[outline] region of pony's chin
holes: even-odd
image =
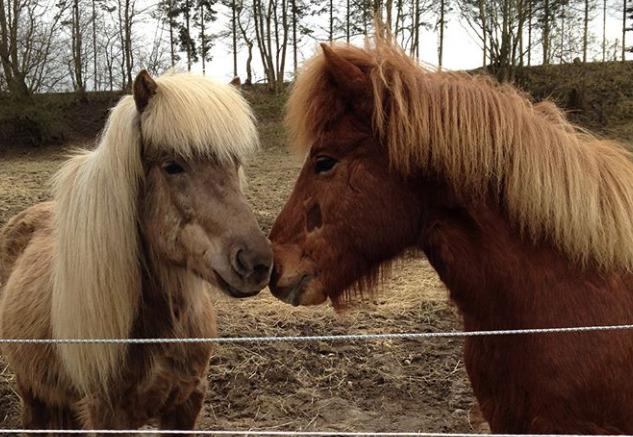
[[[232,285],[226,280],[225,280],[221,274],[214,270],[213,273],[213,280],[209,281],[225,294],[231,297],[240,299],[245,298],[251,297],[257,295],[262,289],[250,290],[242,290]]]
[[[324,292],[320,282],[309,275],[304,274],[286,286],[279,286],[279,284],[269,285],[273,295],[284,302],[296,306],[303,306],[318,305],[324,303],[327,299],[327,294]]]

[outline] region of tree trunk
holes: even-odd
[[[168,5],[169,9],[168,14],[169,26],[170,48],[170,54],[171,66],[174,67],[175,65],[175,53],[173,29],[173,20],[172,16],[173,12],[173,0],[169,0],[169,4]]]
[[[260,0],[253,0],[252,7],[253,5],[253,16],[255,25],[255,29],[256,39],[264,72],[268,80],[269,77],[266,48],[264,40],[265,38],[264,34],[263,17],[261,13],[261,7]]]
[[[543,34],[543,65],[549,65],[549,56],[550,20],[550,0],[544,0],[544,11]]]
[[[235,0],[233,0],[231,4],[232,12],[232,39],[233,61],[233,76],[236,77],[238,76],[237,57],[237,39],[236,32],[237,34],[236,17],[236,5]]]
[[[624,61],[626,60],[626,22],[627,15],[626,14],[627,4],[627,0],[623,0],[623,5],[622,26],[622,41],[621,60]]]
[[[204,6],[202,2],[200,4],[200,16],[201,38],[201,57],[202,69],[203,75],[206,75],[206,46],[205,31],[205,27]],[[234,74],[234,77],[238,75]],[[235,32],[235,29],[232,30]]]
[[[479,3],[479,13],[481,21],[482,31],[483,55],[482,64],[484,68],[487,66],[487,21],[485,7],[485,0],[479,0],[478,5]]]
[[[248,37],[247,33],[242,24],[240,15],[242,10],[241,5],[238,14],[237,12],[236,23],[239,28],[241,35],[245,42],[247,46],[248,54],[246,62],[246,78],[245,85],[252,85],[252,75],[253,43],[252,39]]]
[[[93,77],[94,89],[95,91],[99,90],[98,72],[97,55],[97,48],[96,27],[97,23],[96,4],[96,0],[92,0],[92,11],[93,33],[92,37],[93,37],[92,41],[93,45],[93,69],[94,79]]]
[[[272,14],[274,26],[274,30],[275,40],[274,38],[275,46],[275,52],[274,50],[275,56],[274,58],[275,62],[275,66],[276,78],[278,79],[277,71],[279,71],[280,64],[279,66],[280,59],[279,55],[281,47],[280,45],[279,28],[279,23],[277,7],[278,5],[278,0],[273,0],[274,4],[272,11]],[[275,92],[277,89],[277,80],[275,83]]]
[[[523,0],[519,0],[518,4],[517,15],[518,20],[516,33],[518,40],[518,49],[519,53],[518,58],[520,68],[524,65],[524,23],[526,15],[526,8],[525,4]],[[516,59],[516,57],[513,53],[513,59]]]
[[[584,0],[584,18],[583,41],[583,63],[587,63],[588,34],[589,14],[589,0]]]
[[[329,42],[332,43],[333,39],[333,25],[334,21],[333,10],[333,0],[329,0],[329,34],[328,32],[329,38]]]
[[[417,59],[419,59],[419,38],[420,16],[420,0],[413,0],[413,10],[414,10],[412,19],[413,23],[412,36],[412,47],[411,54]]]
[[[79,4],[79,0],[74,0],[73,4],[72,35],[73,61],[74,70],[75,90],[82,98],[85,93],[85,85],[83,79],[82,42],[82,37],[80,23]]]
[[[438,67],[440,71],[442,69],[443,59],[444,30],[445,24],[445,12],[446,0],[440,0],[440,8],[439,27],[440,25],[439,32],[438,59]]]
[[[607,0],[603,0],[603,13],[602,34],[602,62],[604,63],[606,60],[606,28],[607,6]]]
[[[362,1],[362,5],[363,11],[362,9],[363,23],[363,30],[365,37],[368,33],[368,23],[369,9],[370,5],[369,4],[370,0],[364,0]]]
[[[248,56],[247,55],[246,66],[246,79],[245,84],[250,85],[252,84],[252,66],[253,52],[252,54],[253,48],[253,43],[251,42],[247,42]]]
[[[565,26],[565,12],[566,12],[564,3],[561,3],[561,26],[560,45],[559,62],[561,65],[564,61],[564,57],[563,54],[564,50],[564,46]]]
[[[532,29],[533,7],[533,1],[535,0],[528,0],[528,42],[527,61],[527,65],[531,67],[532,40]]]
[[[133,83],[132,74],[133,63],[132,42],[132,21],[134,13],[133,10],[133,6],[131,3],[132,0],[126,0],[125,19],[126,56],[127,78],[127,85],[130,89]]]
[[[296,75],[298,64],[298,58],[297,53],[298,55],[297,44],[297,29],[296,27],[297,23],[297,19],[296,0],[291,0],[292,16],[292,34],[293,56],[293,70]]]
[[[124,7],[122,3],[123,0],[118,0],[117,14],[118,14],[118,35],[122,52],[119,57],[120,58],[121,78],[121,89],[124,90],[127,88],[126,77],[127,79],[126,70],[126,61],[127,57],[126,52],[126,46],[124,34],[124,17],[123,13]]]
[[[131,30],[133,12],[132,10],[131,0],[118,0],[119,35],[122,52],[120,56],[121,60],[122,86],[124,90],[129,89],[132,85],[132,70],[133,66],[132,49],[132,28]]]
[[[285,68],[287,48],[288,38],[289,32],[287,8],[288,6],[287,0],[282,0],[282,16],[283,38],[281,48],[280,60],[279,65],[277,76],[278,85],[277,87],[277,91],[281,91],[283,87],[283,83],[285,74]]]
[[[401,31],[402,26],[401,28],[400,22],[402,18],[402,16],[403,0],[396,0],[396,15],[395,24],[394,37],[396,41],[398,40],[398,36]]]
[[[271,20],[273,8],[276,6],[276,0],[268,0],[267,10],[265,14],[265,26],[262,27],[266,29],[267,60],[269,76],[268,80],[270,89],[273,90],[276,86],[276,71],[275,66],[273,63],[273,50],[272,43]]]
[[[351,13],[350,4],[350,0],[346,0],[346,42],[349,43],[350,41],[350,23]]]
[[[192,61],[191,39],[190,24],[190,0],[186,0],[185,5],[184,18],[185,16],[186,42],[187,68],[188,71],[191,71]]]

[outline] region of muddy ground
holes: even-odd
[[[338,431],[386,431],[469,432],[485,430],[473,407],[474,402],[461,357],[461,341],[457,339],[436,339],[428,341],[389,341],[331,344],[326,342],[303,344],[219,345],[212,359],[209,376],[210,388],[198,426],[202,429],[241,430],[283,430]],[[447,292],[422,256],[410,255],[394,269],[392,276],[374,297],[364,299],[354,308],[337,315],[330,306],[296,309],[276,301],[266,289],[257,297],[244,301],[230,300],[219,295],[216,300],[220,336],[272,335],[299,335],[460,330],[459,316],[447,300]],[[248,165],[249,186],[248,197],[262,227],[268,231],[289,192],[300,165],[296,158],[289,155],[282,144],[279,124],[274,120],[263,120],[261,126],[264,148]],[[5,151],[0,157],[0,226],[19,210],[49,197],[47,181],[62,162],[65,149],[55,148],[36,151]],[[11,368],[0,367],[0,428],[20,427],[20,407],[12,382]]]

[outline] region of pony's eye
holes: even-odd
[[[316,160],[315,170],[316,174],[325,173],[329,171],[337,164],[337,160],[328,156],[319,156]]]
[[[173,161],[171,161],[166,163],[163,167],[166,173],[170,174],[171,175],[182,173],[184,172],[184,168],[179,164]]]

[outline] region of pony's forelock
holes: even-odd
[[[187,159],[197,156],[213,156],[225,161],[235,160],[242,161],[257,149],[259,142],[253,114],[248,103],[235,87],[201,76],[186,74],[170,74],[156,79],[157,91],[141,117],[143,140],[148,154],[172,154]]]
[[[509,85],[501,85],[486,77],[457,73],[428,71],[411,59],[390,38],[377,36],[372,45],[361,48],[345,45],[334,46],[335,53],[367,72],[374,101],[373,126],[376,135],[388,150],[390,166],[406,175],[419,168],[443,178],[459,193],[471,195],[499,194],[511,221],[528,237],[536,241],[547,239],[581,266],[592,262],[606,269],[619,268],[633,270],[633,165],[630,152],[614,141],[602,140],[570,123],[562,112],[549,102],[534,104],[525,95]],[[333,122],[331,109],[338,97],[324,55],[320,53],[307,61],[297,78],[288,101],[286,119],[292,147],[304,153]]]

